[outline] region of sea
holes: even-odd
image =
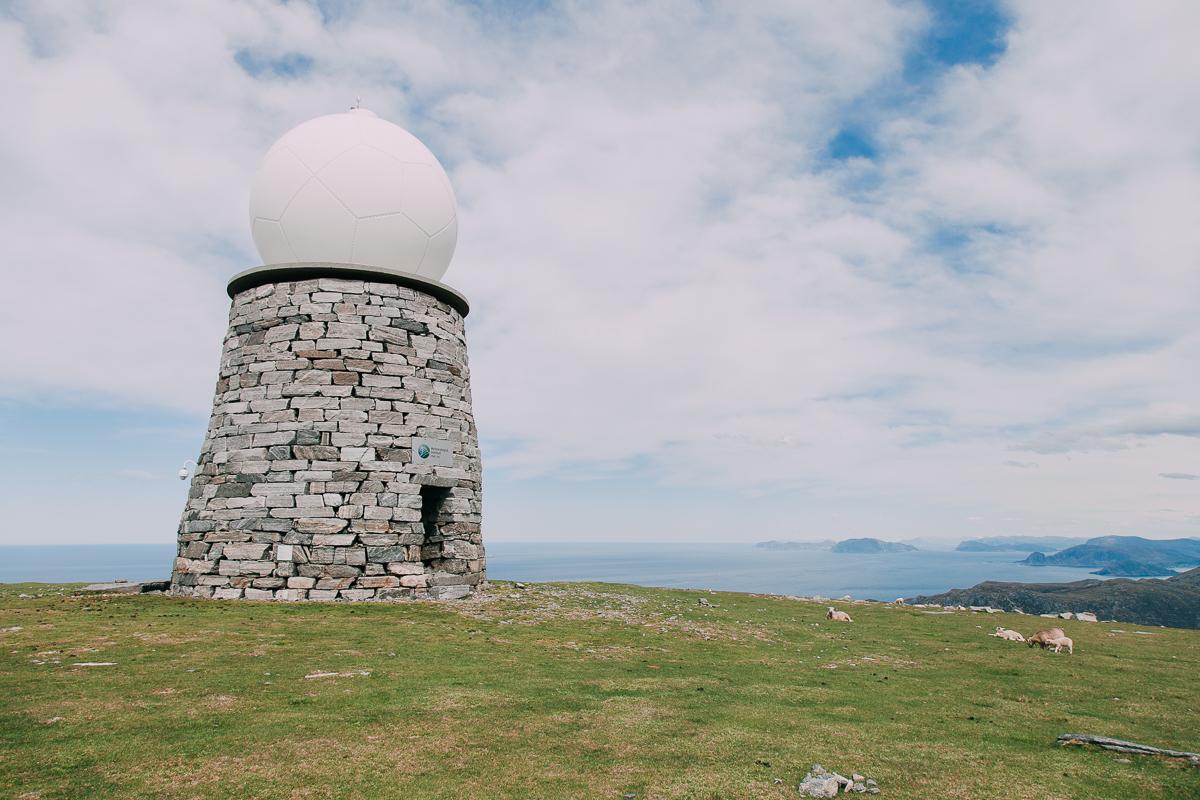
[[[537,582],[560,581],[594,581],[660,587],[708,589],[729,591],[888,600],[968,587],[985,580],[1029,582],[1063,582],[1093,577],[1086,568],[1034,567],[1018,564],[1027,551],[973,552],[925,550],[880,554],[845,554],[822,550],[772,550],[739,543],[521,542],[487,542],[487,572],[491,579]],[[151,580],[168,578],[176,546],[172,544],[124,544],[108,545],[0,546],[0,583]]]

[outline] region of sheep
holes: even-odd
[[[1068,653],[1073,655],[1073,640],[1065,636],[1061,636],[1047,641],[1046,646],[1054,646],[1054,653],[1059,653],[1064,646],[1068,649]]]
[[[1047,629],[1040,630],[1026,640],[1029,647],[1037,645],[1044,649],[1052,645],[1052,640],[1065,637],[1065,632],[1060,628],[1055,627]]]
[[[992,636],[1010,641],[1020,642],[1024,642],[1025,638],[1020,633],[1013,630],[1004,628],[1001,626],[997,626],[994,633],[989,634],[987,635]]]
[[[842,622],[852,622],[852,620],[846,612],[835,610],[835,607],[828,607],[826,618],[830,620]]]

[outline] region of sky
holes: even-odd
[[[444,163],[459,199],[459,248],[444,280],[466,294],[474,405],[484,460],[485,540],[670,541],[1133,534],[1159,538],[1200,535],[1200,26],[1196,2],[495,2],[195,2],[0,2],[0,98],[10,117],[0,129],[0,342],[0,544],[173,542],[187,487],[174,473],[201,449],[228,312],[227,278],[258,262],[247,224],[247,187],[273,140],[306,119],[362,104],[418,135]]]

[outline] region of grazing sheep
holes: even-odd
[[[846,612],[835,610],[835,607],[828,607],[826,618],[830,620],[842,622],[852,622],[852,620]]]
[[[987,635],[1004,639],[1009,641],[1024,642],[1025,638],[1020,633],[1013,630],[1004,628],[1001,626],[997,626],[994,632]]]
[[[1065,637],[1065,632],[1060,628],[1055,627],[1047,629],[1040,630],[1026,640],[1029,647],[1037,645],[1044,649],[1052,645],[1054,640],[1060,638]]]
[[[1061,636],[1047,641],[1046,646],[1054,646],[1054,653],[1059,653],[1064,646],[1068,649],[1068,653],[1073,655],[1073,640],[1065,636]]]

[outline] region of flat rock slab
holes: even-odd
[[[316,672],[304,675],[304,679],[318,679],[334,677],[346,677],[369,676],[372,672],[364,670],[358,670],[356,671],[334,672]]]
[[[1187,759],[1193,766],[1200,766],[1200,753],[1170,750],[1139,743],[1102,736],[1083,734],[1068,733],[1057,736],[1058,745],[1063,746],[1093,745],[1106,749],[1126,753],[1161,756],[1171,758]]]
[[[169,587],[169,580],[161,581],[131,582],[126,581],[92,584],[82,587],[77,591],[92,593],[109,593],[132,594],[159,591],[166,591]]]

